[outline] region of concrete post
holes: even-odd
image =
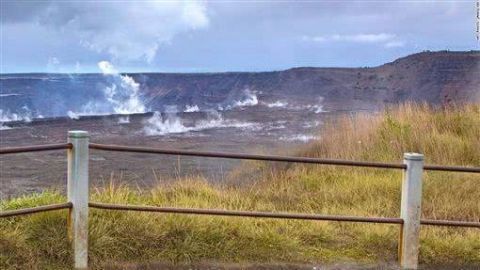
[[[72,143],[73,148],[68,151],[68,178],[67,189],[68,199],[73,205],[69,217],[69,236],[71,237],[74,255],[74,265],[75,269],[87,269],[88,265],[88,208],[89,190],[88,175],[89,147],[88,149],[89,139],[88,132],[84,131],[68,131],[68,142]]]
[[[422,154],[412,153],[404,153],[404,162],[407,166],[407,168],[404,172],[402,187],[401,202],[401,217],[404,221],[402,228],[401,241],[399,249],[400,258],[400,264],[403,269],[417,269],[418,265],[419,241],[420,224],[422,191],[422,178],[424,157]]]

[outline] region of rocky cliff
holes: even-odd
[[[480,51],[458,52],[440,51],[414,54],[377,67],[359,68],[318,68],[308,67],[294,68],[282,71],[262,72],[192,73],[141,73],[113,76],[98,74],[0,74],[0,113],[2,118],[13,118],[28,114],[32,117],[43,117],[66,116],[69,111],[80,113],[93,114],[117,113],[112,106],[141,104],[145,109],[139,111],[162,111],[170,105],[175,105],[181,110],[187,106],[198,106],[200,110],[224,108],[243,100],[248,100],[253,94],[256,101],[264,104],[282,101],[291,104],[310,104],[314,101],[323,104],[328,110],[349,109],[372,109],[379,108],[387,104],[409,101],[425,102],[435,104],[470,102],[480,102]],[[118,100],[113,102],[109,99],[113,90]]]
[[[188,74],[134,74],[135,78],[144,85],[148,102],[154,106],[167,103],[174,104],[188,104],[218,103],[228,99],[237,98],[246,89],[257,93],[260,99],[310,99],[323,96],[325,102],[345,105],[364,104],[381,105],[387,103],[396,103],[410,100],[438,104],[453,102],[480,102],[480,51],[460,52],[424,52],[408,56],[377,67],[367,68],[295,68],[283,71],[265,72],[247,72]]]

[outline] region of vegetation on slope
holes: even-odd
[[[207,261],[244,263],[263,262],[328,263],[342,261],[353,261],[363,263],[391,262],[396,260],[399,225],[367,224],[180,215],[168,214],[118,212],[91,209],[90,220],[90,259],[92,267],[101,269],[113,262],[149,262],[191,263]],[[172,184],[160,184],[152,190],[142,191],[113,184],[92,191],[91,201],[127,204],[266,211],[283,211],[342,215],[399,217],[401,171],[308,165],[271,164],[255,162],[249,162],[231,176],[237,178],[252,178],[251,185],[214,187],[199,176],[182,179]],[[434,109],[424,105],[406,104],[375,115],[361,115],[337,119],[326,124],[322,138],[298,154],[306,156],[378,161],[401,162],[403,152],[418,152],[426,154],[426,163],[440,164],[480,166],[480,105],[471,105],[445,109]],[[0,220],[0,269],[69,269],[72,263],[70,246],[66,234],[66,211],[53,212]],[[424,176],[422,218],[474,221],[480,221],[480,192],[478,175],[463,173],[427,172]],[[461,265],[480,266],[480,233],[479,229],[434,227],[422,226],[420,260],[423,265]],[[1,202],[1,211],[64,201],[64,197],[55,192],[43,193]]]

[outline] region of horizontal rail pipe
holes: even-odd
[[[442,171],[459,172],[478,173],[480,173],[480,167],[466,167],[452,166],[432,165],[425,165],[424,168],[424,170],[433,171]]]
[[[89,207],[93,208],[110,210],[154,212],[182,214],[211,215],[222,216],[233,216],[267,218],[292,219],[315,220],[338,221],[374,223],[403,224],[403,220],[400,218],[365,217],[345,216],[325,215],[286,213],[258,212],[246,211],[233,211],[229,210],[207,209],[182,208],[162,207],[149,206],[127,205],[109,204],[105,203],[90,202]],[[443,220],[422,219],[419,223],[423,225],[440,226],[463,227],[480,228],[480,222],[457,221]]]
[[[72,144],[70,143],[61,143],[59,144],[38,145],[30,146],[14,147],[8,148],[4,148],[0,149],[0,155],[5,154],[23,153],[28,152],[48,151],[55,150],[68,149],[72,149]]]
[[[444,220],[423,219],[419,221],[421,225],[440,226],[460,227],[480,228],[480,222],[459,221]]]
[[[63,209],[71,209],[72,207],[72,203],[70,202],[66,202],[68,203],[63,203],[47,205],[30,208],[19,209],[13,210],[1,211],[0,214],[0,218],[12,217],[14,216],[27,215],[31,214],[36,213],[51,211]]]
[[[188,156],[237,159],[250,160],[272,161],[281,162],[308,163],[315,164],[364,167],[398,169],[406,169],[406,165],[402,164],[395,164],[372,162],[351,161],[345,160],[325,159],[302,157],[293,157],[269,155],[242,154],[219,152],[206,152],[200,151],[178,150],[173,150],[142,147],[136,147],[116,145],[110,145],[91,143],[89,147],[92,149],[108,151],[129,152],[153,154],[179,155]]]
[[[148,206],[128,205],[108,204],[104,203],[90,202],[89,207],[100,209],[113,210],[133,211],[154,212],[180,214],[207,215],[222,216],[231,216],[248,217],[265,218],[288,219],[313,220],[338,221],[374,223],[403,224],[403,220],[400,218],[367,217],[343,216],[308,214],[288,213],[259,212],[255,211],[234,211],[230,210],[208,209],[181,208]]]
[[[175,150],[152,148],[115,145],[110,145],[91,143],[89,147],[92,149],[108,151],[131,152],[153,154],[180,155],[189,156],[236,159],[269,161],[286,162],[305,163],[331,165],[347,166],[366,167],[380,168],[401,169],[405,169],[408,167],[404,164],[383,163],[377,162],[351,161],[347,160],[325,159],[302,157],[294,157],[271,155],[239,154],[234,153],[216,152],[193,151],[185,150]],[[423,170],[434,171],[446,171],[457,172],[480,173],[480,167],[474,167],[447,166],[437,165],[425,165]]]

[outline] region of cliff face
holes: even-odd
[[[422,53],[413,55],[397,60],[392,63],[379,67],[380,73],[386,74],[393,79],[387,85],[391,93],[389,102],[396,102],[407,100],[425,101],[431,103],[446,103],[454,101],[461,102],[473,101],[476,102],[480,101],[480,52],[448,52]]]
[[[218,103],[225,100],[238,98],[246,89],[257,93],[260,99],[266,100],[285,99],[310,99],[323,96],[325,102],[345,105],[362,104],[381,105],[387,103],[395,103],[409,100],[440,104],[450,102],[480,102],[480,51],[471,52],[424,52],[408,56],[378,67],[370,68],[296,68],[283,71],[251,73],[174,74],[135,74],[134,77],[144,85],[148,102],[155,107],[161,104],[191,104]]]
[[[354,109],[373,109],[380,108],[386,104],[408,101],[417,101],[438,104],[457,102],[480,102],[480,51],[462,52],[447,52],[425,52],[411,55],[377,67],[369,68],[295,68],[283,71],[265,72],[242,72],[185,74],[157,73],[129,74],[139,85],[138,97],[150,111],[164,110],[170,105],[176,105],[181,110],[187,106],[197,106],[201,109],[212,109],[225,108],[254,94],[259,101],[265,103],[283,101],[292,105],[303,104],[321,103],[329,110]],[[68,111],[83,112],[86,106],[90,114],[108,113],[109,110],[96,112],[96,108],[103,104],[109,105],[105,92],[110,88],[117,86],[117,90],[124,86],[113,78],[99,74],[2,74],[0,78],[0,118],[4,118],[5,113],[21,115],[30,114],[34,117],[66,116]]]

